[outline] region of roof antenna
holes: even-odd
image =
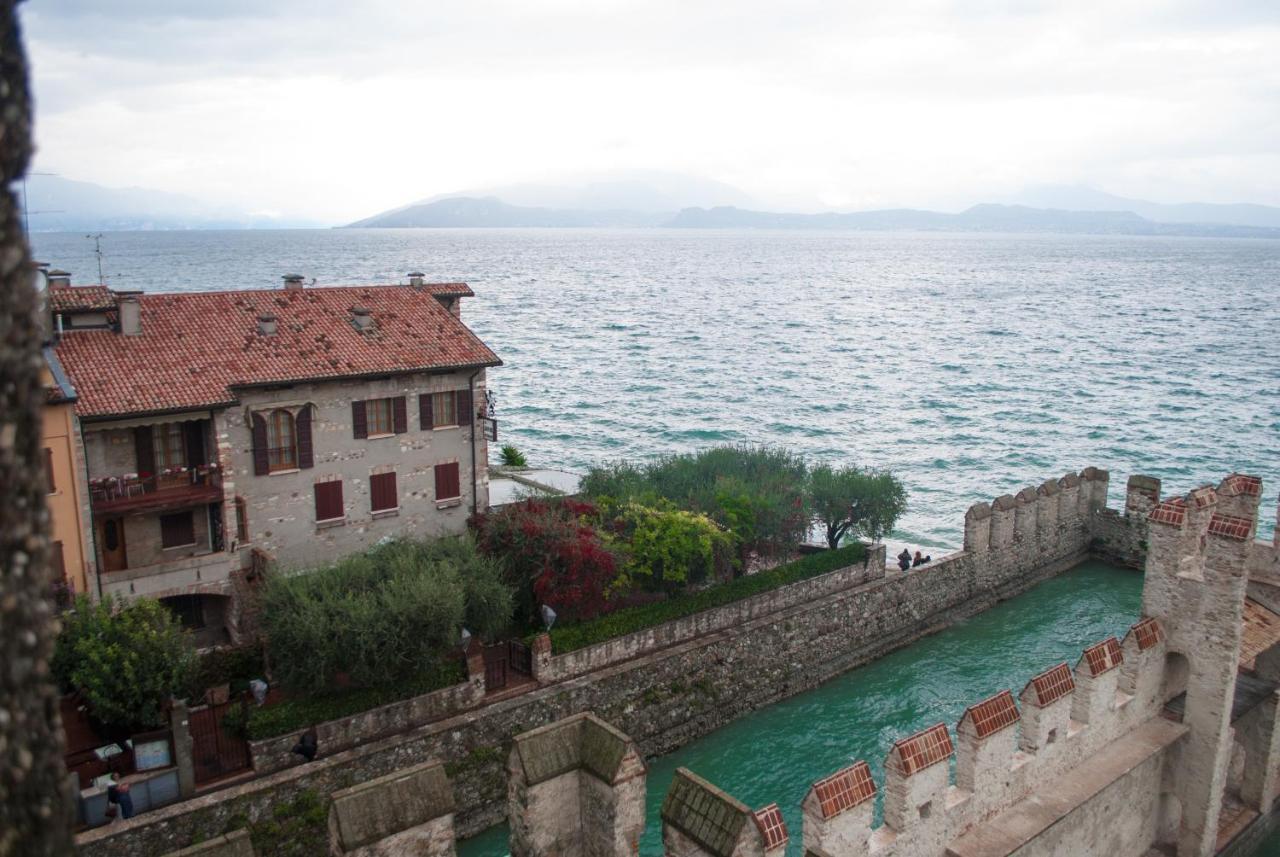
[[[99,278],[99,284],[105,286],[106,282],[103,272],[103,254],[100,242],[103,235],[101,232],[96,234],[89,234],[84,237],[94,240],[95,244],[95,254],[97,259]]]

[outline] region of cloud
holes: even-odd
[[[344,221],[430,194],[566,172],[630,167],[681,170],[730,182],[761,198],[848,200],[848,206],[958,204],[1015,192],[1024,184],[1085,181],[1115,192],[1164,200],[1280,202],[1280,66],[1280,8],[1269,2],[1004,3],[909,0],[892,4],[795,2],[498,2],[407,4],[395,2],[120,2],[109,4],[47,0],[21,6],[33,61],[40,168],[106,184],[147,186],[300,215]]]

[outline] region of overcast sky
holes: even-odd
[[[912,0],[865,2],[633,0],[469,0],[459,3],[307,0],[40,0],[22,4],[37,99],[37,169],[112,186],[138,186],[185,193],[250,209],[341,222],[441,192],[583,171],[642,168],[682,172],[730,183],[763,201],[851,209],[891,206],[950,207],[1008,196],[1031,184],[1081,183],[1156,201],[1280,202],[1280,3],[1276,0],[1023,2]]]

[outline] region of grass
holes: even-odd
[[[822,551],[774,568],[705,589],[666,600],[623,609],[587,622],[554,628],[550,633],[555,655],[571,652],[594,644],[723,605],[862,562],[865,556],[863,544],[853,544],[834,551]]]
[[[284,701],[275,705],[252,709],[247,728],[248,736],[252,741],[279,736],[319,723],[342,718],[463,682],[467,679],[465,666],[460,660],[449,660],[441,663],[436,669],[422,673],[413,679],[386,686],[337,690]]]

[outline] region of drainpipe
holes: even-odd
[[[476,425],[475,390],[474,380],[482,370],[477,369],[469,377],[470,406],[469,423],[471,431],[470,438],[471,458],[472,506],[472,516],[478,515],[478,482],[476,469],[477,461],[475,429]]]

